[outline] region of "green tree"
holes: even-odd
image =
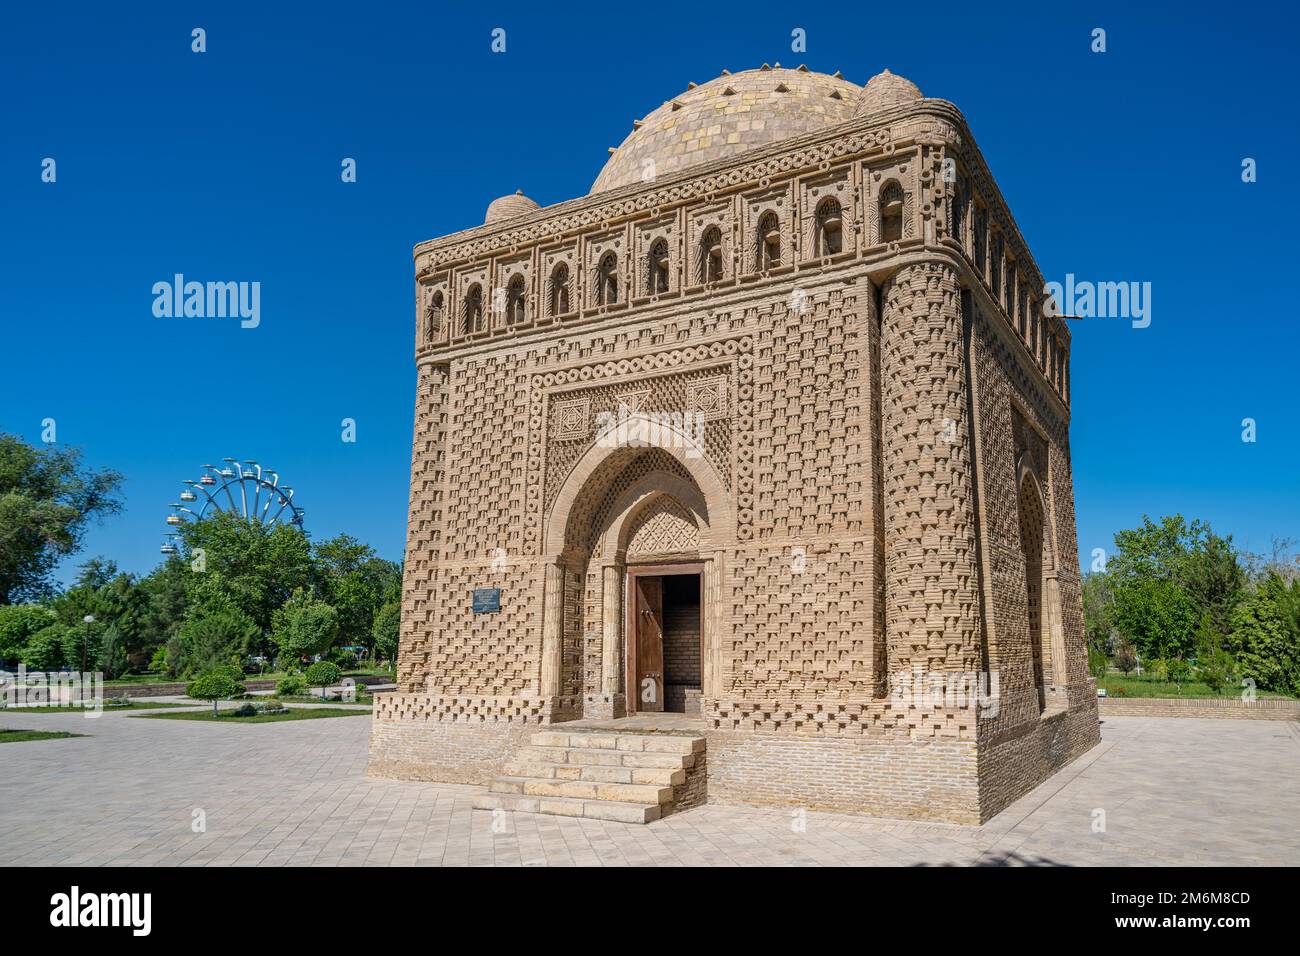
[[[1112,580],[1109,574],[1102,572],[1090,572],[1082,576],[1082,599],[1084,614],[1085,637],[1089,647],[1100,651],[1104,654],[1108,649],[1109,636],[1113,627],[1112,616]]]
[[[0,606],[0,663],[20,660],[28,643],[36,633],[56,622],[57,618],[53,611],[46,607],[34,604],[20,604],[18,605]]]
[[[64,647],[68,637],[69,628],[58,622],[51,624],[32,635],[21,653],[21,659],[28,669],[44,671],[57,670],[64,664]]]
[[[375,617],[372,641],[378,656],[390,662],[395,669],[399,644],[400,628],[400,604],[394,600],[383,605]]]
[[[326,695],[327,687],[334,685],[341,679],[341,671],[337,665],[327,661],[319,661],[307,668],[304,677],[308,684],[320,687],[322,700]]]
[[[1231,648],[1236,651],[1241,677],[1252,679],[1259,688],[1300,695],[1300,585],[1295,580],[1288,584],[1279,574],[1270,574],[1243,600],[1234,613],[1229,641]]]
[[[92,470],[83,465],[81,452],[75,448],[33,447],[14,435],[0,433],[0,606],[51,593],[50,575],[60,560],[78,550],[90,521],[118,513],[121,509],[120,487],[124,478],[116,472],[108,469]]]
[[[273,614],[297,590],[315,591],[317,573],[312,561],[308,540],[298,528],[288,525],[267,526],[235,514],[223,512],[205,520],[185,525],[181,532],[186,558],[193,565],[197,558],[203,570],[191,570],[185,578],[188,603],[212,603],[214,590],[219,589],[230,602],[253,621],[264,636],[271,631]]]
[[[1164,578],[1138,577],[1123,581],[1116,586],[1112,614],[1117,630],[1134,644],[1143,657],[1171,657],[1188,653],[1193,649],[1197,619],[1194,606],[1183,590],[1174,581]]]
[[[219,666],[237,665],[247,655],[250,645],[260,639],[261,632],[249,616],[233,606],[213,606],[185,621],[178,632],[175,644],[175,665],[171,646],[168,651],[168,663],[183,677],[210,671]]]
[[[229,670],[224,668],[216,668],[205,672],[186,685],[186,696],[198,700],[208,700],[212,702],[214,716],[218,715],[218,700],[227,699],[246,692],[243,683],[233,677]]]
[[[338,614],[334,608],[300,588],[294,592],[288,601],[275,613],[272,634],[273,641],[278,648],[281,661],[296,664],[305,658],[324,653],[332,645],[338,630]]]

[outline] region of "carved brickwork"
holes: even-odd
[[[699,639],[700,728],[709,735],[708,773],[730,795],[970,822],[984,819],[1096,742],[1095,690],[1086,673],[1069,446],[1069,332],[1061,321],[1040,315],[1042,278],[958,111],[886,72],[865,87],[801,70],[765,69],[710,82],[657,109],[632,132],[591,195],[542,210],[521,194],[494,201],[484,226],[416,247],[417,395],[397,693],[376,708],[372,766],[380,772],[480,783],[520,745],[520,728],[581,718],[618,719],[637,702],[627,697],[628,574],[699,573]],[[909,701],[894,694],[913,675],[997,675],[1000,709],[981,715],[974,701]],[[501,589],[500,610],[474,614],[472,596],[482,586]],[[482,326],[464,323],[481,301]]]

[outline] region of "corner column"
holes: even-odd
[[[564,586],[565,572],[561,565],[549,562],[545,569],[543,604],[544,609],[539,692],[544,699],[553,699],[561,696],[563,649]]]
[[[965,360],[960,288],[955,268],[943,261],[904,265],[884,286],[881,332],[881,398],[887,661],[892,675],[912,671],[977,673],[980,669],[981,611],[977,583],[976,519],[973,494],[973,440],[967,409],[968,371]]]

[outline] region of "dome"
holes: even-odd
[[[758,69],[723,75],[698,86],[693,86],[635,123],[633,131],[612,154],[591,189],[591,194],[607,191],[739,155],[749,150],[851,120],[862,88],[839,77],[812,72],[803,67],[792,69],[764,66]]]
[[[860,117],[871,113],[917,101],[924,97],[915,84],[903,77],[893,74],[887,69],[868,80],[863,90],[854,113],[854,117]]]
[[[515,193],[503,196],[492,201],[488,207],[485,217],[484,224],[489,224],[520,216],[540,208],[538,204],[526,196],[520,190]]]

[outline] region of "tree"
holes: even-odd
[[[275,613],[272,635],[272,640],[278,647],[281,660],[296,664],[304,658],[324,653],[332,645],[338,630],[338,614],[334,608],[303,590],[295,591],[287,602]]]
[[[373,630],[373,645],[378,655],[387,660],[395,667],[399,644],[400,628],[400,605],[395,601],[390,601],[382,606],[376,615]]]
[[[1259,688],[1300,694],[1300,583],[1293,581],[1289,584],[1279,574],[1270,574],[1241,602],[1234,614],[1229,642],[1232,649],[1236,650],[1241,676],[1253,680]]]
[[[1191,674],[1191,668],[1188,662],[1184,659],[1180,657],[1171,658],[1167,663],[1167,671],[1169,680],[1176,684],[1177,693],[1181,694],[1181,685],[1188,680]]]
[[[113,470],[85,468],[78,448],[32,447],[16,436],[0,433],[0,606],[50,593],[50,574],[61,559],[79,550],[85,531],[92,519],[101,519],[121,511],[120,487],[124,478]]]
[[[338,666],[328,661],[321,661],[311,665],[306,671],[304,677],[308,684],[320,687],[322,700],[326,695],[326,688],[335,684],[341,679],[341,672]]]
[[[1230,654],[1223,650],[1219,649],[1199,658],[1197,672],[1198,678],[1209,687],[1211,691],[1217,694],[1227,685],[1232,682],[1235,674],[1235,663]]]
[[[23,657],[24,651],[33,635],[57,621],[56,615],[49,608],[34,604],[21,604],[19,605],[0,606],[0,663],[19,660]]]
[[[64,625],[56,622],[48,625],[30,637],[20,656],[23,664],[29,669],[43,671],[57,670],[64,662],[64,647],[68,637],[68,628]]]
[[[297,589],[314,592],[318,575],[312,561],[309,542],[299,528],[288,525],[267,526],[232,513],[221,512],[209,518],[183,526],[181,532],[186,561],[195,561],[201,548],[203,571],[191,571],[184,577],[189,603],[200,601],[211,603],[213,591],[219,588],[231,604],[249,617],[264,635],[272,631],[273,615]]]
[[[1194,607],[1184,591],[1174,581],[1164,578],[1139,577],[1117,583],[1114,595],[1113,619],[1120,633],[1134,644],[1143,657],[1172,657],[1189,653],[1193,648],[1197,619]]]
[[[1132,643],[1127,640],[1121,640],[1116,650],[1114,661],[1117,668],[1127,676],[1137,665],[1137,656]]]
[[[174,647],[176,651],[174,665],[172,650],[168,651],[168,663],[179,675],[186,676],[207,672],[221,665],[231,665],[243,661],[251,644],[260,638],[260,631],[249,616],[232,606],[208,608],[184,622],[178,632]]]
[[[218,716],[218,700],[227,699],[246,692],[243,683],[235,679],[226,668],[218,668],[207,671],[186,686],[186,695],[197,700],[211,700],[213,707],[213,715]]]
[[[1084,615],[1085,638],[1088,646],[1099,651],[1106,652],[1110,633],[1113,626],[1111,615],[1113,601],[1111,576],[1104,572],[1092,572],[1083,575],[1081,584]]]

